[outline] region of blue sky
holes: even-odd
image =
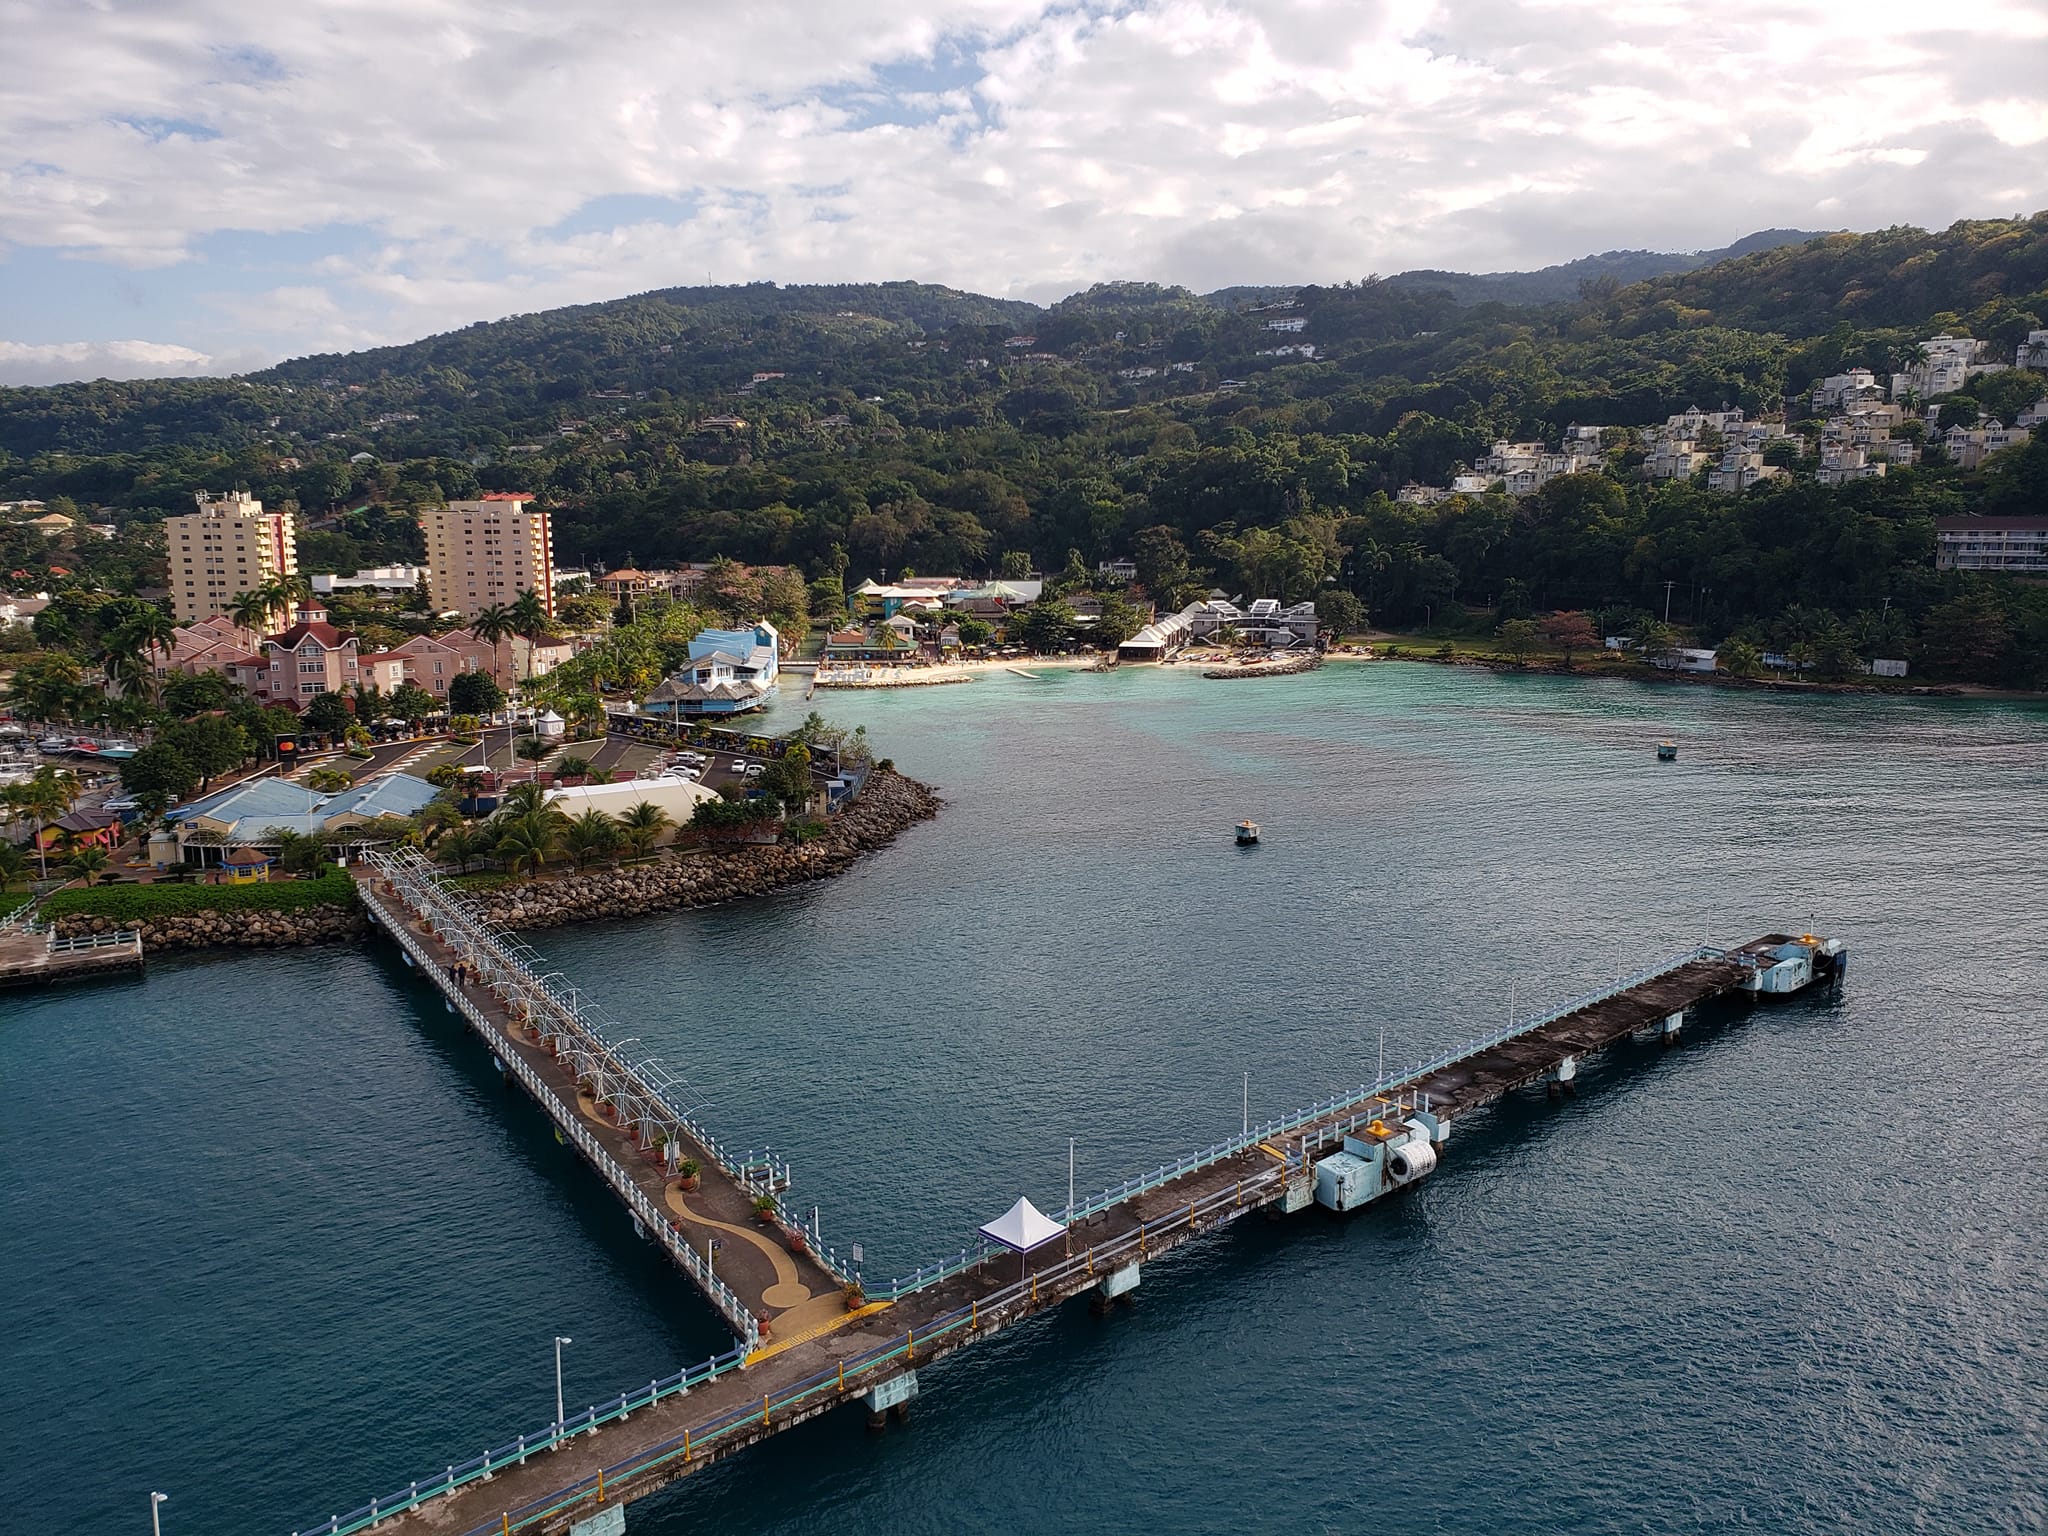
[[[599,9],[511,0],[359,0],[292,8],[232,0],[7,0],[11,82],[0,98],[0,382],[248,369],[283,356],[400,341],[477,320],[681,283],[917,279],[1044,301],[1103,278],[1148,278],[1204,288],[1244,282],[1329,281],[1421,265],[1481,270],[1534,266],[1612,247],[1703,248],[1760,227],[1859,228],[2028,212],[2048,204],[2048,9],[2034,0],[1986,0],[1941,12],[1904,0],[1865,0],[1851,26],[1830,0],[1287,0],[1147,0],[1105,5],[1006,0],[921,0],[884,12],[790,0],[687,14],[666,0],[617,0]]]

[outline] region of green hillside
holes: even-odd
[[[1816,238],[1547,305],[1463,304],[1456,293],[1385,280],[1206,296],[1143,282],[1104,284],[1045,309],[914,284],[684,289],[510,319],[369,353],[302,359],[242,380],[106,383],[0,393],[0,498],[66,499],[130,530],[109,545],[44,549],[27,529],[0,530],[0,555],[32,585],[64,562],[77,579],[146,577],[152,524],[200,488],[241,484],[309,519],[301,548],[312,569],[350,568],[415,552],[411,507],[489,489],[529,490],[551,505],[564,563],[734,558],[860,576],[886,568],[980,572],[1023,559],[1046,569],[1133,553],[1161,598],[1213,581],[1300,597],[1342,586],[1389,626],[1522,607],[1650,608],[1671,582],[1711,593],[1692,615],[1699,638],[1818,622],[1891,626],[1866,644],[1915,651],[1935,670],[2011,681],[2048,672],[2048,622],[2040,589],[1936,573],[1932,520],[1959,511],[2037,511],[2048,504],[2048,439],[1963,472],[1932,451],[1924,464],[1839,488],[1816,484],[1806,396],[1816,378],[1858,364],[1888,372],[1938,329],[1972,333],[2004,351],[2048,322],[2048,214],[2026,219]],[[1774,416],[1791,398],[1788,478],[1725,497],[1691,481],[1645,482],[1641,430],[1693,405]],[[1529,499],[1470,494],[1420,508],[1392,499],[1409,480],[1440,485],[1495,439],[1555,441],[1572,424],[1608,428],[1604,471],[1560,480]],[[2048,391],[2041,375],[2011,371],[1949,398],[1945,420],[2010,414]],[[1967,659],[1926,640],[1929,617],[1981,592],[1996,611],[1995,633]]]

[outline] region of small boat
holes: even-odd
[[[1657,745],[1656,752],[1656,760],[1665,762],[1676,761],[1678,753],[1676,741],[1664,740]]]
[[[1260,840],[1260,828],[1255,821],[1245,820],[1237,824],[1235,831],[1236,843],[1240,846],[1248,846],[1257,845]]]

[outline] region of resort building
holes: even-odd
[[[1943,570],[1962,570],[2040,575],[2048,574],[2048,515],[1991,517],[1950,517],[1937,520],[1937,568]]]
[[[451,501],[444,507],[421,508],[419,516],[426,543],[430,600],[438,611],[456,611],[470,617],[487,607],[513,604],[525,592],[534,591],[552,618],[555,599],[550,515],[524,493],[496,492],[472,501]]]
[[[1213,597],[1196,603],[1185,611],[1194,641],[1202,642],[1237,636],[1251,644],[1276,649],[1315,644],[1320,628],[1313,601],[1284,607],[1277,599],[1258,599],[1241,608],[1231,600]]]
[[[378,776],[336,793],[319,793],[291,780],[272,777],[253,779],[209,794],[170,811],[168,829],[151,835],[149,861],[160,867],[181,862],[223,866],[233,849],[277,850],[285,832],[311,837],[343,834],[384,817],[415,817],[439,792],[423,779],[395,773]],[[377,839],[346,845],[344,849],[371,846]]]
[[[237,490],[216,497],[204,492],[195,494],[198,511],[165,519],[170,594],[174,619],[187,623],[226,611],[240,596],[297,573],[296,545],[289,516],[264,512],[262,502]]]
[[[422,580],[428,579],[430,572],[427,566],[397,565],[355,571],[354,575],[323,574],[310,576],[310,584],[315,596],[327,596],[337,592],[361,591],[394,596],[414,593]]]
[[[219,669],[235,684],[263,704],[299,709],[315,695],[352,688],[360,680],[358,639],[354,633],[339,631],[328,622],[325,609],[310,601],[298,606],[294,624],[282,633],[266,637],[254,652],[222,659]]]
[[[643,705],[643,713],[692,718],[731,715],[759,708],[777,694],[779,634],[765,619],[749,630],[703,630],[689,644],[689,663],[650,693]]]

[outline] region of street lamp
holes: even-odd
[[[565,1421],[565,1412],[563,1400],[562,1361],[561,1353],[563,1346],[573,1343],[571,1338],[563,1336],[554,1336],[556,1385],[557,1389],[557,1417],[556,1421],[558,1434]]]
[[[151,1512],[153,1536],[161,1536],[159,1508],[167,1500],[168,1496],[160,1492],[152,1491],[149,1496]]]

